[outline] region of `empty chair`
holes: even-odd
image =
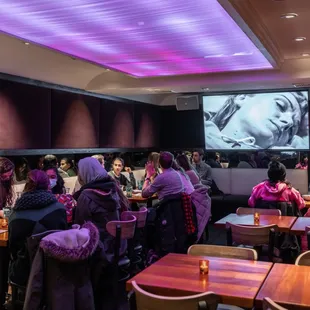
[[[272,215],[281,216],[281,210],[277,209],[269,209],[251,208],[252,207],[247,208],[239,207],[236,212],[237,215],[253,214],[256,212],[257,212],[262,215]]]
[[[257,260],[257,252],[253,249],[237,247],[228,246],[206,245],[192,245],[188,250],[188,255],[201,256],[221,257],[228,258],[232,258],[248,260]]]
[[[278,229],[277,225],[255,226],[248,226],[236,225],[231,223],[227,223],[227,245],[229,246],[236,245],[240,245],[257,247],[261,248],[262,246],[267,245],[268,247],[268,251],[267,253],[269,261],[273,261],[273,255],[275,243],[275,234]]]
[[[263,303],[263,310],[286,310],[288,309],[284,308],[281,306],[277,304],[269,298],[264,298]]]
[[[170,297],[166,296],[156,295],[148,292],[139,287],[135,281],[132,282],[133,290],[134,294],[129,294],[130,298],[129,301],[131,310],[174,310],[217,310],[242,310],[241,308],[233,306],[223,305],[220,304],[222,298],[212,292],[206,292],[199,294],[187,296]]]
[[[310,251],[308,251],[303,253],[298,256],[295,262],[295,265],[306,266],[310,266]]]

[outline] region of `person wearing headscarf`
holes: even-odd
[[[27,238],[33,235],[45,232],[51,230],[62,230],[67,229],[67,223],[65,207],[57,201],[56,197],[50,190],[50,184],[48,176],[44,171],[38,170],[31,170],[28,175],[23,194],[16,202],[9,220],[9,224],[8,228],[9,234],[9,250],[11,258],[9,272],[9,279],[13,282],[21,286],[26,286],[28,280],[30,269],[30,261],[27,246]]]
[[[106,225],[109,221],[120,220],[121,202],[120,189],[115,181],[109,176],[107,172],[102,166],[97,159],[88,156],[87,158],[81,159],[78,164],[78,178],[79,182],[82,186],[80,190],[73,195],[73,196],[77,202],[74,221],[75,224],[83,225],[85,222],[90,221],[96,225],[99,231],[101,241],[103,245],[105,258],[108,263],[112,262],[114,251],[114,238],[106,231]],[[123,250],[124,253],[126,245],[125,243]]]

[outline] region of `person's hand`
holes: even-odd
[[[148,162],[145,167],[146,171],[146,177],[149,178],[150,178],[156,173],[153,162]]]
[[[130,167],[126,167],[124,168],[126,172],[131,173],[132,171]]]

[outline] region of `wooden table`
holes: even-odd
[[[181,254],[169,254],[164,257],[143,271],[127,282],[126,287],[128,291],[132,289],[131,282],[134,280],[142,287],[151,293],[172,296],[196,294],[208,291],[212,291],[222,297],[225,304],[235,305],[247,308],[252,308],[254,304],[254,300],[261,286],[272,266],[272,263],[246,260],[193,256]],[[208,276],[201,276],[199,273],[199,259],[207,259],[211,262]]]
[[[128,201],[132,203],[146,203],[148,208],[151,207],[152,207],[152,201],[155,199],[157,199],[157,195],[153,195],[152,197],[147,198],[143,198],[141,194],[133,194],[132,197],[127,197]],[[125,195],[126,197],[126,194]]]
[[[7,231],[3,233],[0,233],[0,247],[6,247],[8,242],[8,231]]]
[[[298,217],[287,216],[265,215],[260,215],[260,221],[259,225],[261,226],[266,225],[270,225],[274,224],[278,226],[280,232],[289,232],[291,227],[292,227],[297,218]],[[229,222],[233,224],[244,225],[248,226],[253,225],[254,227],[254,215],[250,214],[251,215],[239,215],[232,213],[225,217],[215,223],[214,224],[214,225],[219,227],[224,228],[226,227],[226,223]]]
[[[305,201],[305,207],[310,208],[310,201]]]
[[[291,228],[291,233],[297,235],[303,235],[305,232],[305,228],[306,226],[310,226],[310,217],[299,217],[295,222]]]
[[[285,307],[289,309],[310,309],[310,296],[309,292],[310,282],[310,266],[299,266],[284,264],[280,264],[276,263],[272,268],[257,296],[255,301],[256,307],[261,308],[262,306],[262,301],[264,297],[268,297]]]

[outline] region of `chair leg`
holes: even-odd
[[[133,290],[128,293],[128,297],[129,309],[132,310],[137,310],[136,300],[136,296],[134,291]]]

